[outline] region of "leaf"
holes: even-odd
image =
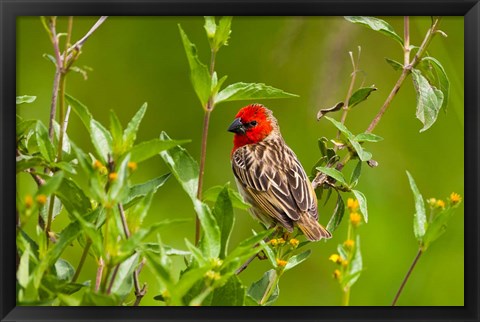
[[[35,167],[46,166],[47,164],[43,158],[37,157],[32,157],[24,156],[22,157],[24,158],[20,159],[17,158],[16,167],[16,173],[18,173],[30,168]]]
[[[27,134],[25,132],[29,131],[32,127],[34,124],[35,126],[38,121],[39,120],[23,120],[17,116],[16,127],[16,133],[17,139]]]
[[[197,214],[198,218],[200,222],[203,234],[201,239],[199,245],[204,255],[209,258],[215,258],[219,257],[221,248],[221,236],[220,229],[210,209],[206,204],[196,199],[193,200],[195,210]]]
[[[188,37],[179,24],[178,25],[184,47],[189,65],[190,69],[190,78],[195,91],[204,109],[210,96],[211,88],[211,79],[209,71],[206,65],[201,62],[197,54],[197,50],[195,45],[191,43]]]
[[[215,38],[216,29],[217,25],[216,27],[215,17],[211,16],[204,16],[205,24],[204,23],[204,28],[209,39],[209,40],[213,40],[214,36]],[[212,44],[211,45],[213,48]]]
[[[90,199],[85,195],[83,191],[72,179],[68,178],[64,178],[55,194],[61,201],[67,211],[71,214],[75,212],[81,213],[90,211],[91,207]]]
[[[37,120],[35,133],[37,144],[38,144],[38,148],[44,159],[50,162],[53,162],[55,158],[55,149],[51,141],[50,140],[47,129],[43,123]]]
[[[16,273],[18,283],[24,288],[28,288],[27,287],[30,281],[29,265],[31,252],[30,244],[27,243],[24,250],[22,256],[21,254],[20,260],[17,271],[17,275]]]
[[[332,233],[337,229],[341,222],[345,211],[345,205],[343,200],[340,194],[338,194],[337,202],[335,207],[333,216],[330,219],[327,225],[326,229],[330,232]]]
[[[66,132],[65,132],[63,136],[62,147],[62,151],[68,154],[70,154],[71,150],[70,140]],[[58,146],[59,142],[59,138],[61,129],[59,124],[54,120],[53,122],[53,126],[55,135],[55,146]]]
[[[317,120],[320,120],[324,115],[328,113],[337,111],[341,109],[344,105],[344,103],[342,102],[338,102],[337,104],[332,107],[319,110],[319,111],[317,114]]]
[[[393,69],[397,71],[402,70],[403,70],[403,65],[400,63],[392,59],[386,58],[385,57],[386,62],[391,66],[392,66]]]
[[[38,196],[38,195],[42,194],[47,196],[50,195],[56,191],[59,187],[62,182],[64,175],[65,174],[61,171],[57,172],[53,176],[46,180],[44,185],[40,186],[36,195]]]
[[[204,266],[207,262],[203,255],[201,250],[194,245],[187,239],[185,237],[185,243],[189,251],[189,252],[196,261],[199,267],[200,266]]]
[[[135,253],[127,259],[121,263],[117,272],[116,277],[112,285],[111,292],[119,297],[123,302],[130,293],[133,288],[133,273],[136,268],[138,264],[139,258],[139,254]]]
[[[144,103],[137,112],[128,124],[127,127],[124,132],[123,136],[123,140],[126,147],[126,149],[130,149],[133,145],[136,139],[136,136],[140,123],[144,116],[147,108],[147,103]]]
[[[220,230],[220,239],[221,245],[219,257],[222,259],[226,257],[230,235],[232,231],[234,222],[234,218],[233,207],[230,197],[228,184],[224,186],[223,190],[219,193],[213,210],[213,214]]]
[[[16,99],[16,105],[19,105],[25,103],[31,103],[35,101],[37,97],[35,96],[24,95],[22,96],[17,96]]]
[[[190,140],[170,140],[152,139],[154,140],[146,141],[134,146],[131,150],[131,161],[139,163],[148,159],[156,155],[165,150],[171,149],[173,147],[190,142]]]
[[[110,131],[112,135],[112,139],[113,145],[112,149],[115,154],[122,154],[124,151],[123,129],[123,128],[117,116],[114,111],[115,110],[110,110]]]
[[[119,297],[114,294],[106,294],[96,293],[92,290],[91,289],[87,289],[84,294],[84,296],[81,303],[82,306],[118,306],[121,301]]]
[[[127,154],[122,161],[116,170],[117,176],[111,185],[108,191],[109,200],[113,202],[121,202],[125,196],[128,192],[128,185],[126,181],[128,174],[128,163],[130,159],[130,154]]]
[[[443,103],[444,96],[442,92],[433,86],[429,84],[427,79],[422,75],[420,71],[416,69],[412,69],[412,78],[413,82],[417,95],[417,107],[416,116],[425,126],[419,131],[422,132],[431,127],[436,120],[440,109]]]
[[[228,86],[218,93],[215,99],[215,104],[223,102],[242,100],[265,99],[272,99],[285,98],[298,97],[298,95],[292,94],[276,88],[260,83],[248,83],[238,82],[240,83],[235,83]]]
[[[356,236],[355,248],[355,252],[352,259],[351,263],[351,267],[348,275],[342,282],[344,288],[350,288],[358,279],[363,269],[363,263],[360,245],[360,235]]]
[[[323,167],[317,167],[316,169],[321,172],[331,177],[343,185],[348,186],[346,180],[341,172],[333,168]]]
[[[443,94],[443,101],[441,107],[446,111],[447,107],[450,90],[450,83],[447,75],[444,68],[438,60],[432,57],[425,57],[420,61],[429,63],[429,65],[433,67],[435,79],[429,79],[430,84],[435,85],[435,87],[439,89]]]
[[[369,95],[373,92],[377,90],[377,88],[373,85],[370,87],[363,87],[358,89],[353,93],[349,99],[348,107],[352,108],[367,99]]]
[[[403,48],[403,41],[400,36],[396,34],[392,26],[385,21],[384,20],[372,17],[358,16],[345,16],[344,18],[348,21],[354,23],[361,24],[372,29],[373,30],[378,31],[383,34],[393,39],[399,43]]]
[[[196,199],[198,184],[199,169],[198,164],[184,148],[179,146],[177,146],[168,150],[159,153],[176,178],[184,190],[185,190],[192,200]],[[166,141],[171,140],[169,136],[164,132],[162,132],[159,139]]]
[[[311,252],[311,250],[306,250],[306,251],[299,254],[291,257],[288,261],[285,267],[285,271],[289,270],[298,265],[304,261],[310,256]]]
[[[357,184],[361,173],[362,162],[363,161],[359,160],[352,174],[350,181],[350,188],[354,188]]]
[[[272,280],[276,278],[276,273],[274,269],[270,269],[269,271],[265,272],[261,279],[255,282],[248,288],[247,295],[251,297],[259,305],[262,299],[262,298],[266,291],[268,286]],[[275,289],[268,300],[264,305],[271,305],[278,298],[279,294],[279,288],[277,282]]]
[[[86,106],[76,99],[70,95],[65,93],[65,97],[68,103],[79,117],[83,123],[89,133],[90,133],[90,121],[93,119],[92,115]]]
[[[276,255],[274,251],[264,240],[260,240],[260,244],[262,245],[263,249],[272,265],[272,266],[276,268],[278,265],[276,261]]]
[[[90,126],[91,140],[94,147],[98,155],[103,163],[106,164],[108,163],[108,155],[112,155],[112,139],[111,134],[97,121],[91,118],[90,122]]]
[[[59,258],[56,262],[54,266],[56,271],[58,280],[63,281],[70,281],[74,275],[75,271],[72,265],[67,261],[63,259]]]
[[[228,191],[229,197],[232,203],[233,207],[240,209],[247,210],[251,207],[251,205],[245,202],[240,194],[234,190],[228,187]],[[219,185],[218,186],[214,186],[203,192],[203,197],[204,201],[212,201],[212,202],[216,201],[221,191],[223,191],[224,187]]]
[[[220,17],[219,23],[216,29],[214,40],[214,46],[216,52],[221,46],[226,46],[228,45],[228,41],[231,33],[231,25],[232,17],[230,16],[225,16],[221,18]]]
[[[414,196],[415,203],[414,226],[414,232],[415,236],[419,243],[422,243],[424,235],[425,235],[427,227],[427,222],[424,202],[423,197],[420,192],[413,178],[407,170],[406,172],[409,180],[410,186]]]
[[[363,215],[365,222],[368,223],[368,214],[367,201],[363,193],[357,190],[352,190],[354,189],[350,190],[354,193],[356,199],[358,200],[360,209]]]
[[[452,208],[448,208],[443,210],[435,216],[433,220],[428,224],[423,240],[422,248],[424,252],[431,244],[433,242],[446,232],[447,225],[454,212]]]
[[[366,133],[361,133],[355,136],[355,140],[359,142],[366,142],[364,141],[373,142],[378,142],[383,140],[383,138],[379,136],[372,133],[370,133],[364,132]]]
[[[239,276],[234,275],[228,279],[226,283],[221,287],[214,290],[210,306],[243,306],[246,292],[246,288],[242,284],[238,277]]]
[[[163,186],[164,183],[168,180],[171,175],[172,174],[168,173],[154,179],[148,181],[144,183],[131,186],[129,190],[128,195],[124,201],[124,209],[127,209],[132,206],[139,201],[142,197],[146,196],[150,192],[155,193],[159,187]]]

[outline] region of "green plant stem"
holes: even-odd
[[[100,288],[101,280],[102,280],[104,265],[105,267],[104,261],[102,257],[100,257],[98,264],[97,272],[96,277],[95,287],[95,291],[98,292]]]
[[[350,287],[348,287],[345,289],[344,290],[342,298],[342,306],[349,306],[350,294]]]
[[[367,133],[371,133],[380,121],[382,117],[390,105],[393,99],[398,92],[404,81],[406,77],[410,74],[412,69],[417,65],[423,56],[435,33],[439,22],[439,18],[436,18],[433,22],[424,39],[420,47],[411,63],[405,65],[399,78],[385,101],[381,108],[368,127],[366,131]],[[404,44],[404,48],[405,58],[407,55],[407,51],[411,50],[409,44]],[[408,31],[406,26],[405,28],[405,34]],[[407,21],[407,25],[408,27],[408,18]],[[409,36],[406,38],[409,39]]]
[[[274,271],[275,277],[272,279],[271,279],[261,300],[259,304],[263,306],[266,302],[267,303],[274,291],[279,281],[281,274],[282,276],[283,271],[278,272],[277,270]]]
[[[351,287],[347,286],[347,287],[343,289],[342,302],[342,306],[349,306],[350,297]],[[352,235],[353,227],[352,223],[349,221],[347,233],[347,240],[351,240],[352,239]],[[347,258],[350,266],[350,262],[351,264],[352,251],[350,251],[349,254],[349,258]]]
[[[78,278],[82,269],[87,256],[91,245],[92,243],[91,239],[87,239],[85,246],[83,251],[78,265],[74,275],[72,279],[72,282],[76,282],[76,281]]]
[[[350,83],[344,103],[342,116],[341,117],[341,123],[344,124],[348,113],[349,105],[349,101],[352,94],[354,85],[356,80],[357,69],[357,65],[353,57],[353,54],[350,50],[349,54],[351,61],[353,69],[353,70]],[[337,130],[337,139],[339,138],[341,134],[341,130]],[[333,147],[336,151],[337,147],[337,146]],[[360,53],[360,46],[359,48],[359,55]]]
[[[119,270],[120,266],[120,264],[117,264],[115,267],[107,289],[106,292],[107,295],[111,294],[111,290],[113,286],[114,282]]]
[[[199,170],[199,174],[197,192],[197,199],[201,200],[202,196],[204,172],[206,159],[207,142],[208,136],[209,122],[211,113],[214,109],[213,96],[211,95],[209,99],[205,108],[203,127],[202,133],[201,150]],[[195,228],[195,245],[198,245],[200,238],[201,230],[200,221],[197,215],[196,217]],[[210,68],[210,77],[212,77],[214,70],[215,63],[216,51],[212,49],[211,51]]]
[[[423,251],[420,247],[408,271],[401,284],[399,289],[396,294],[391,306],[395,306],[402,291],[411,274],[417,263],[420,257],[423,253]]]

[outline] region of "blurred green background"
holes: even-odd
[[[315,121],[318,109],[332,106],[345,98],[352,70],[348,54],[361,46],[361,73],[357,78],[367,86],[375,84],[378,89],[370,98],[349,113],[346,124],[353,133],[364,132],[400,75],[385,62],[385,56],[403,62],[403,50],[391,39],[359,25],[352,24],[340,17],[233,17],[230,44],[219,51],[215,68],[219,76],[228,75],[226,85],[239,81],[264,83],[297,94],[299,98],[259,101],[274,111],[286,142],[295,151],[308,173],[320,155],[316,139],[322,136],[333,138],[336,132],[327,120]],[[442,63],[450,79],[451,91],[447,114],[441,112],[436,123],[427,132],[419,133],[422,125],[415,117],[416,96],[409,76],[375,131],[385,141],[365,145],[379,163],[377,168],[364,167],[358,188],[368,198],[369,222],[359,228],[365,270],[351,291],[351,305],[390,305],[397,290],[417,251],[417,243],[413,234],[414,202],[405,171],[410,171],[424,197],[446,198],[452,191],[464,195],[464,26],[463,17],[444,17],[439,28],[448,34],[448,38],[436,36],[427,51]],[[124,126],[144,102],[148,102],[148,109],[139,131],[137,142],[158,137],[165,130],[172,138],[193,140],[186,147],[195,158],[199,159],[203,111],[190,83],[188,65],[177,27],[178,22],[197,46],[201,59],[208,63],[209,49],[201,17],[109,17],[85,44],[76,66],[91,66],[87,81],[74,72],[67,79],[67,92],[88,106],[94,117],[108,127],[109,110],[114,109]],[[462,204],[451,221],[447,232],[422,256],[397,305],[464,305],[464,209]],[[16,111],[24,118],[38,118],[48,125],[54,70],[54,65],[41,55],[54,52],[38,17],[18,17],[17,22],[17,95],[36,95],[37,101],[19,106]],[[280,281],[280,298],[274,305],[339,305],[341,300],[340,286],[331,276],[336,266],[327,259],[346,238],[345,220],[330,241],[311,244],[314,253],[306,262],[285,274]],[[229,158],[232,145],[232,134],[226,130],[239,108],[253,102],[231,102],[218,105],[212,115],[209,134],[204,188],[234,182]],[[165,218],[195,217],[190,200],[173,177],[156,194],[146,225]],[[194,239],[194,220],[170,230],[161,230],[162,241],[185,250],[184,238]],[[230,245],[235,245],[260,227],[245,211],[236,210],[236,221]],[[169,171],[159,156],[140,164],[132,179],[134,183],[146,181]],[[71,113],[68,135],[86,151],[94,151],[77,114]],[[430,24],[430,17],[411,17],[411,44],[419,46]],[[157,280],[147,267],[139,279],[148,283],[148,292],[141,305],[160,305],[152,298],[159,293]],[[269,265],[268,261],[255,260],[240,276],[246,285],[260,278]],[[96,21],[98,17],[74,17],[73,40],[81,38]],[[35,185],[30,176],[21,174],[16,177],[19,196],[36,191]],[[327,204],[319,207],[320,222],[326,224],[333,212],[334,197]],[[81,253],[81,247],[75,243],[63,256],[76,267]],[[79,280],[94,280],[96,263],[89,258]],[[403,17],[382,17],[394,27],[398,34],[403,36]],[[65,216],[58,216],[52,228],[58,231],[69,221]],[[59,18],[57,31],[66,31],[66,19]],[[34,231],[34,222],[27,229]]]

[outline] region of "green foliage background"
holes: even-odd
[[[365,271],[352,289],[350,305],[389,305],[418,249],[413,232],[414,202],[405,170],[411,173],[424,197],[446,198],[453,190],[463,196],[464,170],[464,59],[463,17],[443,17],[439,28],[448,34],[448,38],[436,36],[427,50],[443,64],[452,85],[447,113],[440,112],[437,122],[427,131],[420,134],[421,124],[415,117],[416,96],[410,78],[406,81],[374,133],[386,140],[368,146],[379,166],[373,169],[365,167],[358,188],[368,197],[369,223],[359,228]],[[219,76],[228,75],[227,84],[241,81],[263,83],[300,95],[299,98],[260,101],[274,112],[280,123],[283,136],[308,171],[320,156],[317,146],[317,137],[334,137],[335,128],[327,120],[315,121],[318,109],[332,106],[345,98],[352,71],[348,53],[362,47],[360,67],[365,73],[365,87],[375,84],[378,89],[367,101],[350,112],[346,124],[353,133],[364,132],[400,75],[385,62],[384,56],[403,62],[403,50],[392,40],[367,28],[349,23],[341,17],[234,17],[229,45],[217,55],[216,70]],[[109,17],[86,43],[76,65],[92,67],[86,82],[80,74],[68,75],[67,92],[85,104],[99,122],[108,124],[109,109],[114,109],[124,126],[145,101],[149,107],[138,134],[138,142],[158,137],[165,130],[172,138],[193,140],[184,147],[199,160],[203,113],[189,79],[189,69],[177,26],[178,22],[197,46],[202,61],[209,62],[209,48],[201,17]],[[464,305],[464,230],[463,205],[459,206],[445,234],[422,256],[397,305]],[[38,17],[19,17],[17,21],[17,95],[37,95],[35,103],[17,106],[19,114],[26,119],[37,118],[48,124],[54,68],[42,55],[52,53],[51,44]],[[340,305],[341,291],[332,276],[335,265],[327,259],[345,238],[347,225],[345,220],[330,241],[312,244],[313,253],[306,262],[285,274],[280,282],[281,294],[275,305]],[[235,186],[229,159],[233,137],[226,130],[239,108],[251,102],[228,102],[217,107],[211,117],[204,185],[205,189],[229,181]],[[170,180],[157,192],[145,225],[167,218],[194,218],[194,212],[187,197],[176,180]],[[247,212],[236,209],[236,221],[230,245],[235,245],[260,227]],[[174,226],[172,230],[161,230],[162,240],[184,249],[184,237],[194,240],[194,220],[188,223]],[[142,182],[169,171],[159,156],[141,164],[131,180]],[[69,136],[85,151],[92,151],[84,126],[72,112],[68,129]],[[430,23],[430,17],[411,17],[411,43],[419,46]],[[255,260],[240,276],[248,286],[268,269],[268,262]],[[159,305],[152,297],[157,294],[157,281],[148,267],[139,278],[149,284],[149,290],[141,305]],[[97,20],[93,17],[75,17],[72,41],[81,38]],[[17,176],[17,191],[23,196],[36,190],[35,182],[26,173]],[[96,267],[95,261],[89,257],[78,281],[94,280]],[[335,197],[319,209],[321,223],[326,225],[333,211]],[[76,243],[63,257],[76,266],[82,250]],[[403,17],[383,17],[401,36],[403,32]],[[60,215],[53,223],[54,230],[64,226],[68,220]],[[66,30],[66,20],[59,19],[58,31]]]

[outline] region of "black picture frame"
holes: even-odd
[[[480,51],[480,3],[476,1],[441,0],[401,1],[374,1],[370,0],[348,1],[331,1],[309,0],[296,1],[278,0],[245,0],[208,1],[202,0],[117,1],[41,0],[0,0],[1,29],[0,56],[1,75],[0,82],[0,125],[1,133],[0,148],[1,152],[0,167],[1,184],[0,191],[0,321],[166,321],[208,320],[235,321],[274,321],[282,320],[295,321],[308,320],[331,321],[364,321],[381,320],[398,321],[402,320],[421,321],[445,320],[479,321],[478,298],[479,257],[478,185],[479,141],[480,75],[479,71]],[[14,137],[15,133],[15,98],[16,16],[37,15],[86,15],[90,16],[111,15],[308,15],[372,15],[376,16],[401,15],[457,15],[465,17],[465,186],[465,305],[461,307],[222,307],[23,307],[15,307],[15,253],[14,214],[15,193],[12,187],[15,181]]]

